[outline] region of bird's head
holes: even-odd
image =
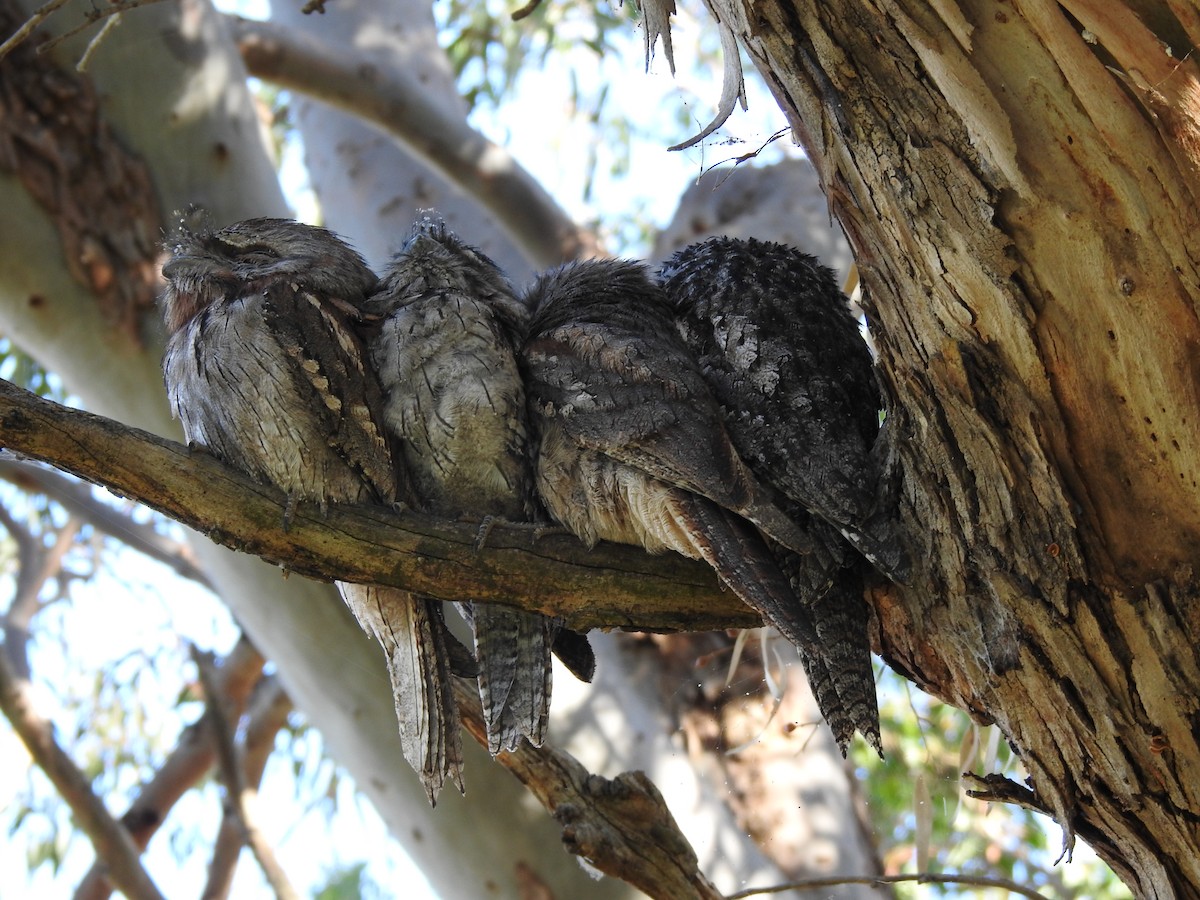
[[[434,210],[420,210],[411,235],[389,265],[372,311],[385,316],[390,310],[422,298],[451,295],[466,296],[486,303],[499,315],[515,324],[525,319],[524,308],[516,298],[512,286],[499,266],[479,249],[466,243],[447,227],[441,216]]]
[[[162,268],[167,287],[164,297],[164,315],[169,333],[176,331],[200,311],[223,299],[231,300],[262,291],[269,285],[285,281],[323,296],[337,298],[358,306],[377,280],[360,255],[330,231],[285,219],[256,217],[215,231],[206,227],[190,227],[184,223],[170,236],[167,246],[172,256]]]

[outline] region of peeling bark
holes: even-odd
[[[329,751],[346,769],[435,887],[448,896],[516,896],[520,880],[510,862],[516,856],[536,867],[536,876],[561,895],[596,897],[628,896],[628,889],[616,881],[593,882],[556,844],[557,827],[540,811],[521,804],[524,791],[474,746],[467,750],[471,798],[450,797],[430,811],[419,783],[398,758],[394,707],[383,663],[330,586],[298,578],[283,581],[277,568],[198,539],[194,546],[202,566],[245,629],[276,666],[289,695],[323,736]],[[181,0],[132,10],[92,55],[88,68],[104,116],[117,139],[146,162],[152,174],[161,219],[194,202],[209,210],[214,222],[227,223],[257,215],[288,215],[257,111],[224,19],[204,0]],[[166,435],[179,434],[168,410],[161,374],[161,323],[153,310],[141,318],[141,342],[112,329],[90,291],[67,273],[58,231],[14,175],[0,175],[0,330],[51,372],[90,410]],[[40,27],[57,34],[79,24],[92,8],[89,0],[70,0]],[[94,34],[85,33],[58,44],[50,55],[63,70],[71,70]],[[481,809],[505,808],[509,815],[483,828]],[[11,0],[28,15],[40,0]]]
[[[887,387],[902,472],[902,510],[917,571],[905,591],[876,596],[884,658],[929,691],[1003,729],[1031,774],[1032,800],[1073,833],[1084,835],[1141,897],[1200,897],[1200,675],[1195,563],[1200,542],[1200,320],[1197,122],[1199,14],[1194,3],[1024,0],[927,4],[906,0],[721,3],[820,172],[828,198],[856,250]]]
[[[146,164],[120,144],[105,119],[91,81],[57,67],[37,50],[37,43],[26,41],[0,63],[0,171],[14,175],[57,228],[67,269],[76,282],[93,294],[107,323],[136,343],[140,342],[141,317],[155,306],[158,281],[156,259],[161,230],[152,180]],[[0,35],[7,37],[21,24],[20,11],[8,4],[0,6]]]

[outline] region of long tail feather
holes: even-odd
[[[812,691],[844,754],[856,728],[882,754],[869,647],[865,647],[866,609],[859,575],[857,589],[839,574],[831,582],[825,578],[820,585],[808,583],[814,569],[784,547],[773,552],[759,531],[750,522],[702,497],[678,491],[675,510],[687,525],[699,554],[716,570],[718,577],[798,648]]]
[[[524,736],[535,746],[541,746],[547,729],[551,689],[551,663],[552,621],[546,617],[488,604],[471,604],[469,616],[475,636],[476,655],[479,665],[479,690],[487,725],[489,752],[494,755],[502,751],[514,751]]]
[[[441,602],[393,588],[339,583],[339,591],[362,627],[379,641],[384,649],[395,700],[403,755],[420,777],[432,806],[448,778],[464,791],[462,775],[463,761],[459,718],[452,691],[450,638],[441,617]]]

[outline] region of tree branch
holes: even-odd
[[[68,2],[68,0],[49,0],[30,15],[0,46],[0,61],[29,37],[43,21]]]
[[[515,752],[498,754],[496,761],[510,770],[560,824],[565,847],[611,877],[619,878],[651,896],[698,900],[719,900],[722,896],[699,870],[696,854],[674,820],[657,788],[643,772],[626,772],[611,780],[590,773],[568,753],[545,746],[536,748],[524,742]],[[486,748],[487,738],[477,691],[470,682],[454,678],[455,697],[464,726],[476,741]]]
[[[538,268],[598,254],[599,248],[593,235],[576,225],[532,176],[519,165],[506,150],[471,128],[463,116],[433,97],[416,78],[405,79],[402,66],[390,70],[392,81],[377,67],[364,74],[363,67],[352,58],[344,59],[320,42],[273,23],[230,17],[230,25],[249,73],[277,85],[301,93],[358,116],[392,136],[493,213]]]
[[[18,553],[18,568],[13,599],[0,621],[5,636],[3,647],[17,676],[29,680],[31,672],[28,656],[29,629],[31,621],[41,607],[38,602],[42,587],[49,578],[62,574],[63,559],[71,548],[82,523],[73,515],[58,533],[52,546],[44,547],[40,536],[36,536],[11,516],[7,509],[0,507],[0,523],[17,545]]]
[[[671,631],[755,627],[762,621],[731,594],[720,591],[709,567],[671,554],[653,558],[636,548],[602,544],[590,552],[572,537],[561,534],[540,537],[534,528],[504,525],[491,529],[485,548],[476,549],[477,525],[439,522],[410,511],[399,512],[383,507],[330,507],[324,512],[314,504],[299,503],[288,529],[282,527],[285,498],[277,489],[256,483],[204,453],[94,415],[59,406],[0,379],[0,445],[51,464],[128,497],[199,530],[218,543],[253,554],[309,577],[391,585],[446,600],[495,602],[562,618],[573,629],[610,628]]]
[[[712,628],[755,624],[754,616],[717,590],[708,568],[680,558],[652,558],[632,548],[610,547],[591,553],[563,534],[541,539],[528,527],[497,526],[489,535],[490,548],[474,550],[479,526],[435,523],[385,508],[298,508],[287,532],[282,527],[284,495],[247,479],[210,456],[102,418],[54,404],[0,380],[0,440],[5,446],[54,464],[197,527],[229,545],[246,549],[309,574],[387,583],[444,597],[507,599],[514,606],[528,591],[537,594],[529,605],[545,612],[562,613],[572,627],[594,625],[692,627],[698,617]],[[593,776],[565,753],[528,747],[499,758],[558,819],[568,847],[603,870],[657,896],[716,898],[720,896],[699,870],[697,860],[653,785],[641,773],[627,773],[612,781]],[[476,694],[464,683],[457,692],[466,725],[482,742],[484,731]],[[570,608],[555,609],[540,592],[543,579]],[[240,790],[228,757],[224,763],[232,806]],[[434,574],[445,565],[447,582]],[[217,743],[230,753],[228,738]],[[612,618],[595,614],[598,605]]]
[[[247,722],[242,735],[240,759],[244,783],[255,791],[260,785],[267,761],[274,749],[275,735],[282,729],[293,706],[277,677],[268,675],[258,683],[246,715]],[[244,834],[228,817],[223,820],[215,840],[209,871],[208,884],[201,900],[229,896],[236,862],[245,843]]]
[[[125,828],[111,816],[101,799],[93,792],[87,779],[56,740],[52,723],[37,713],[30,694],[28,681],[17,676],[10,664],[6,653],[0,653],[0,708],[11,723],[33,758],[71,809],[79,826],[89,837],[99,858],[108,866],[107,877],[124,893],[135,900],[162,900],[162,896],[141,865],[138,850]]]
[[[815,890],[819,888],[853,884],[872,885],[882,885],[915,882],[919,884],[959,884],[980,887],[1001,889],[1034,900],[1046,900],[1046,896],[1009,879],[987,876],[975,876],[963,874],[938,874],[925,872],[921,873],[886,876],[838,876],[822,878],[803,879],[769,887],[745,889],[728,895],[726,900],[745,900],[750,897],[801,890]]]
[[[238,826],[278,900],[298,900],[298,895],[261,830],[254,809],[257,791],[244,777],[243,766],[235,739],[234,726],[226,712],[226,706],[219,690],[212,656],[201,652],[193,646],[192,658],[197,667],[200,680],[204,687],[208,713],[212,720],[221,781],[224,786],[226,796],[222,830]],[[214,896],[207,887],[203,896]]]
[[[180,797],[202,779],[211,768],[215,759],[213,716],[207,712],[182,732],[175,749],[149,781],[141,787],[121,821],[130,834],[136,846],[144,850]],[[256,686],[262,683],[263,658],[247,637],[243,636],[224,659],[216,674],[217,688],[228,708],[241,713]],[[75,900],[104,900],[111,895],[111,886],[106,877],[106,870],[101,861],[97,861],[81,881],[75,893]],[[256,769],[259,749],[250,749],[254,717],[252,713],[252,722],[246,733],[247,755],[245,767],[247,781],[257,784],[261,777],[261,768]]]
[[[111,536],[138,552],[170,568],[177,574],[212,590],[216,590],[198,566],[190,546],[185,542],[173,540],[156,530],[152,524],[136,522],[127,514],[96,499],[88,485],[71,480],[52,470],[10,458],[0,457],[0,477],[28,492],[41,494],[57,502],[74,515],[80,516],[94,528]]]

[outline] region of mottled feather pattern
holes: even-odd
[[[868,559],[888,577],[903,578],[907,566],[889,515],[879,507],[872,463],[880,400],[868,353],[831,273],[796,249],[718,238],[683,250],[654,277],[639,263],[611,260],[573,264],[543,274],[522,299],[491,260],[453,235],[435,215],[426,215],[379,282],[355,252],[327,231],[283,220],[255,219],[219,230],[182,228],[175,236],[163,312],[170,336],[164,366],[172,406],[191,442],[285,491],[294,501],[416,503],[438,516],[532,520],[545,508],[589,545],[605,539],[698,558],[799,647],[821,708],[844,749],[856,728],[880,747],[862,587]],[[387,587],[338,584],[360,623],[383,644],[396,698],[404,754],[421,776],[431,803],[447,779],[462,787],[461,740],[449,676],[477,672],[492,753],[542,741],[548,721],[551,646],[577,674],[589,679],[595,663],[586,640],[544,617],[489,605],[461,605],[475,634],[478,665],[444,628],[441,603]]]
[[[643,265],[624,260],[598,260],[569,265],[541,276],[528,295],[533,316],[523,354],[531,393],[531,409],[543,419],[557,418],[579,446],[600,452],[664,482],[700,494],[743,515],[779,541],[803,553],[812,547],[809,537],[777,507],[773,492],[754,478],[730,443],[720,410],[696,362],[679,339],[664,296]]]
[[[863,596],[864,555],[889,577],[903,577],[907,563],[887,517],[875,515],[877,481],[870,455],[879,427],[880,398],[868,349],[831,272],[795,248],[757,241],[715,238],[683,249],[663,265],[658,275],[675,313],[678,330],[720,403],[732,442],[755,474],[778,490],[782,507],[814,537],[814,552],[800,555],[775,545],[776,556],[811,618],[818,641],[801,652],[817,701],[844,751],[856,728],[879,750],[880,737],[867,632],[868,611]]]
[[[383,397],[376,379],[365,367],[366,349],[340,310],[310,292],[291,290],[289,285],[267,288],[264,292],[263,321],[292,361],[297,390],[310,392],[330,448],[375,491],[383,502],[394,502],[406,496],[398,482],[402,469],[393,464],[388,441],[379,424]]]
[[[640,264],[612,260],[574,264],[542,276],[530,291],[531,327],[522,356],[537,449],[537,488],[551,515],[589,544],[602,540],[638,545],[653,553],[670,550],[710,563],[723,583],[809,653],[817,643],[816,629],[759,530],[771,531],[766,523],[786,522],[778,532],[801,531],[772,501],[771,492],[760,485],[732,448],[717,404],[698,367],[677,333],[664,295]]]
[[[465,793],[459,716],[451,682],[454,638],[449,633],[442,618],[442,602],[391,588],[338,582],[339,591],[365,631],[375,637],[384,650],[406,760],[420,776],[430,804],[434,804],[447,779]]]
[[[457,515],[469,509],[480,484],[495,508],[488,513],[519,520],[532,514],[532,490],[522,459],[528,442],[524,416],[514,416],[511,410],[524,408],[524,394],[512,355],[490,324],[492,317],[485,304],[473,298],[451,295],[398,309],[382,321],[372,343],[377,369],[388,376],[390,388],[385,408],[386,419],[404,440],[404,453],[418,493],[430,511]],[[507,426],[497,434],[489,430],[489,423],[500,416]],[[438,366],[428,365],[430,359],[438,360]]]
[[[217,231],[180,229],[173,239],[172,258],[165,266],[164,318],[169,332],[163,370],[171,403],[189,440],[243,471],[288,493],[290,501],[392,503],[408,497],[401,471],[380,426],[382,395],[353,326],[366,296],[378,281],[358,254],[328,231],[285,220],[256,218]],[[364,629],[382,644],[393,680],[403,754],[420,775],[431,803],[448,778],[462,787],[461,737],[449,685],[452,638],[441,623],[440,606],[397,589],[339,583],[338,589]]]
[[[528,317],[500,269],[480,251],[463,243],[431,213],[415,224],[412,237],[390,264],[378,291],[367,304],[372,357],[386,391],[385,423],[401,441],[418,498],[431,513],[449,517],[469,515],[527,521],[535,515],[525,393],[515,358],[515,345]],[[551,685],[550,651],[559,627],[547,617],[491,605],[459,604],[475,635],[480,690],[491,752],[512,751],[524,738],[540,746],[547,727]],[[590,672],[586,658],[576,663]]]
[[[182,423],[188,440],[261,480],[275,484],[295,498],[320,502],[392,501],[396,494],[396,478],[387,465],[391,458],[385,446],[364,438],[378,458],[367,463],[376,473],[376,479],[364,481],[338,449],[328,407],[299,360],[292,357],[274,334],[263,327],[270,302],[264,293],[217,303],[201,312],[170,337],[164,359],[165,374],[173,411]],[[289,299],[296,295],[289,285],[266,293],[280,291]],[[314,447],[313,434],[322,436]]]
[[[781,492],[837,528],[889,576],[903,581],[905,561],[892,532],[868,533],[863,527],[876,503],[871,450],[879,430],[880,397],[870,354],[832,272],[795,248],[761,241],[714,238],[682,250],[666,262],[658,274],[677,314],[678,328],[725,412],[725,420],[738,451],[755,472],[772,472],[771,483]]]

